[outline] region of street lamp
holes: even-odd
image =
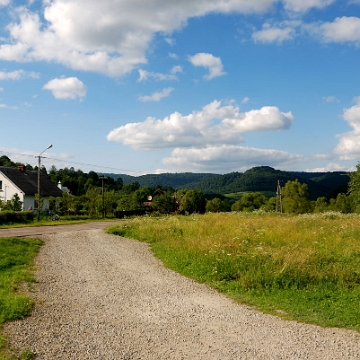
[[[38,158],[38,193],[38,205],[37,218],[38,222],[40,218],[40,196],[41,198],[40,191],[40,176],[41,160],[42,156],[41,156],[46,150],[50,149],[53,145],[51,144],[37,156],[34,156]]]

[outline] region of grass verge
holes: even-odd
[[[298,216],[260,213],[240,213],[208,214],[201,216],[150,218],[142,218],[108,228],[108,232],[136,239],[150,243],[154,254],[162,260],[164,265],[184,275],[211,286],[240,302],[248,304],[264,312],[299,321],[329,327],[339,327],[360,330],[360,217],[356,215],[344,215],[336,213]]]
[[[23,284],[29,284],[35,281],[33,273],[33,260],[43,242],[39,239],[17,238],[12,237],[10,238],[0,238],[0,329],[5,322],[22,318],[30,313],[33,307],[33,300],[27,296],[23,295],[19,290],[19,286]],[[0,360],[21,359],[30,359],[30,352],[26,351],[18,356],[13,352],[6,348],[6,340],[4,336],[0,334]]]

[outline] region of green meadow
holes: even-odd
[[[360,330],[360,216],[352,214],[329,213],[306,215],[289,215],[263,212],[245,213],[238,212],[189,216],[147,217],[134,219],[119,226],[110,227],[107,232],[149,243],[154,254],[168,267],[199,282],[207,284],[239,302],[247,304],[262,311],[288,319],[330,327],[338,327]]]

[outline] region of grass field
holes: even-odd
[[[21,318],[29,314],[33,306],[33,302],[29,297],[22,295],[19,290],[19,286],[25,284],[30,284],[34,281],[33,272],[33,260],[43,242],[37,239],[0,238],[0,328],[7,321]],[[6,339],[0,333],[0,360],[15,359],[15,353],[10,353],[5,347],[6,343]],[[30,359],[31,354],[27,351],[20,355],[20,359]]]
[[[289,319],[326,326],[332,326],[360,330],[360,217],[356,215],[345,215],[334,213],[298,216],[257,212],[259,213],[233,213],[211,214],[183,217],[141,218],[109,228],[108,232],[148,242],[156,256],[160,258],[166,266],[200,282],[208,284],[240,302],[248,304],[264,312],[273,314]]]

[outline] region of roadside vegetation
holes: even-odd
[[[33,273],[34,267],[33,259],[38,252],[42,243],[40,239],[16,238],[13,237],[9,238],[0,238],[0,330],[5,322],[22,318],[30,313],[34,304],[32,299],[22,293],[21,289],[23,290],[30,286],[35,281]],[[6,348],[6,338],[0,334],[0,360],[21,359],[28,359],[32,358],[29,350],[19,355],[13,348],[13,352]]]
[[[107,232],[148,242],[156,256],[160,258],[166,266],[201,283],[205,283],[240,302],[253,306],[261,311],[294,320],[326,326],[337,327],[360,330],[360,216],[353,214],[344,215],[338,212],[298,215],[271,213],[257,211],[252,213],[238,212],[187,216],[149,217],[138,218],[118,226],[110,227]]]

